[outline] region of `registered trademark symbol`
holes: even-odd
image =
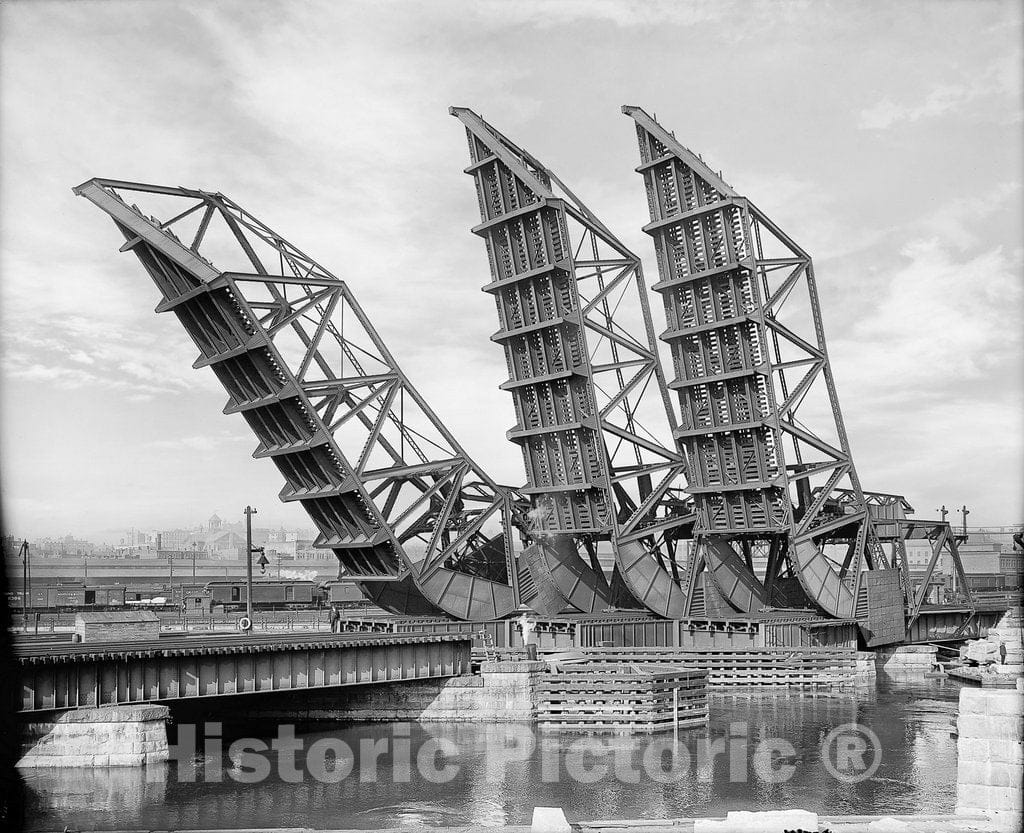
[[[881,764],[882,750],[878,736],[868,727],[857,723],[847,723],[832,729],[822,742],[821,749],[823,763],[830,774],[844,783],[858,783],[872,777]]]

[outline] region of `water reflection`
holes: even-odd
[[[534,806],[562,806],[571,819],[723,816],[727,811],[798,807],[825,814],[879,812],[952,812],[955,801],[956,749],[949,730],[956,711],[957,684],[931,679],[919,684],[882,684],[876,689],[829,695],[787,693],[712,695],[711,721],[706,729],[681,731],[677,747],[670,734],[650,738],[549,733],[534,735],[527,725],[415,724],[396,727],[386,724],[313,727],[295,732],[311,759],[313,742],[330,738],[351,751],[351,758],[327,756],[326,780],[309,776],[317,763],[297,754],[293,771],[276,751],[267,752],[271,775],[258,783],[238,783],[239,764],[225,756],[223,769],[199,747],[198,781],[180,783],[187,768],[174,765],[149,771],[81,769],[27,772],[35,829],[109,827],[114,816],[119,827],[152,829],[268,827],[359,828],[471,825],[481,827],[528,823]],[[874,776],[858,783],[844,783],[829,775],[820,744],[836,726],[855,722],[869,726],[880,738],[884,752]],[[773,737],[792,743],[793,756],[774,756],[773,766],[792,765],[792,777],[776,783],[759,775],[757,749]],[[224,730],[224,747],[249,733],[269,741],[267,723]],[[417,770],[417,752],[427,748],[428,773],[452,773],[444,783],[435,783]],[[329,783],[332,767],[351,766],[353,772],[336,783]],[[719,743],[719,755],[701,755],[701,744]],[[458,751],[446,758],[443,749]]]

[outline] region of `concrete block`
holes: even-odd
[[[1009,715],[991,715],[987,718],[989,737],[995,739],[1003,739],[1008,742],[1013,741],[1020,741],[1024,736],[1024,717]]]
[[[997,787],[1019,787],[1022,783],[1022,774],[1024,774],[1024,769],[1019,765],[1007,763],[1001,763],[991,762],[988,766],[988,773],[987,782],[990,786]]]
[[[139,753],[115,753],[106,756],[106,766],[114,767],[127,766],[140,766],[145,764],[145,756]]]
[[[993,763],[1004,763],[1020,765],[1024,764],[1024,743],[1019,742],[1015,743],[1001,740],[989,740],[985,742],[988,748],[987,753],[987,759]],[[958,755],[959,753],[959,742],[958,744]]]
[[[971,738],[959,737],[957,744],[957,756],[959,762],[972,761],[984,762],[991,759],[990,740],[982,738]]]
[[[991,811],[987,814],[992,824],[992,830],[1002,833],[1020,833],[1024,828],[1024,813],[1017,811]]]
[[[987,714],[992,715],[1004,715],[1021,716],[1024,712],[1024,694],[1015,690],[990,690],[982,693],[988,695],[984,698],[987,705]]]
[[[541,661],[521,661],[517,662],[509,661],[500,661],[496,662],[485,662],[481,664],[481,674],[496,673],[542,673],[548,670],[548,663]]]
[[[987,787],[960,780],[958,771],[956,813],[976,812],[983,809],[988,802]]]
[[[992,786],[981,784],[967,784],[959,783],[957,789],[957,811],[975,810],[984,812],[997,811],[1011,811],[1020,812],[1024,807],[1020,786]]]
[[[958,785],[987,785],[988,769],[989,763],[985,760],[968,760],[958,759],[957,778]]]
[[[903,831],[911,831],[914,829],[907,822],[891,817],[883,817],[867,823],[863,829],[872,833],[903,833]]]
[[[982,739],[990,738],[988,718],[984,712],[980,713],[969,713],[965,714],[961,712],[956,721],[957,732],[961,738]]]
[[[1007,742],[1019,742],[1024,736],[1024,718],[1010,715],[968,715],[957,718],[957,730],[960,737],[971,738],[995,739]]]
[[[1020,783],[1015,786],[989,786],[989,805],[987,809],[998,811],[1010,810],[1019,812],[1024,810],[1024,798],[1022,794]]]
[[[530,833],[571,833],[572,829],[563,812],[560,808],[542,807],[534,807]]]
[[[988,701],[986,697],[987,692],[983,688],[964,687],[959,691],[958,708],[959,715],[970,714],[987,714],[987,709]]]
[[[725,819],[694,819],[694,833],[783,833],[790,830],[818,831],[818,814],[803,810],[788,810],[786,811],[730,811]]]

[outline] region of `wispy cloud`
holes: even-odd
[[[1024,404],[1020,383],[1024,370],[1024,340],[1017,322],[1022,305],[1021,251],[1008,252],[999,247],[965,257],[954,243],[936,237],[911,241],[900,251],[901,264],[847,334],[830,342],[832,362],[857,464],[866,488],[906,493],[925,515],[942,503],[965,502],[972,507],[986,507],[998,500],[1007,523],[1020,519],[1023,497],[1018,467],[1005,461],[1021,459]]]
[[[1021,185],[1020,181],[1001,182],[983,193],[971,193],[946,201],[924,216],[920,224],[925,233],[936,235],[948,245],[963,250],[982,243],[987,227],[987,221],[997,212],[1019,213]]]
[[[449,104],[471,106],[550,165],[644,259],[648,284],[658,279],[650,241],[640,230],[647,212],[631,125],[617,111],[620,103],[641,103],[709,159],[815,257],[832,356],[858,459],[892,466],[891,480],[918,486],[931,476],[890,441],[912,423],[948,429],[972,407],[988,433],[1021,387],[1011,355],[1019,256],[1020,136],[996,128],[1019,108],[1019,13],[1002,4],[683,3],[612,2],[188,3],[125,3],[0,3],[0,149],[5,163],[0,215],[4,475],[10,521],[31,532],[189,522],[227,505],[259,504],[262,517],[304,520],[300,508],[278,506],[280,479],[274,466],[250,458],[243,417],[220,414],[225,398],[211,371],[190,369],[197,352],[173,316],[152,314],[159,295],[132,254],[117,254],[118,233],[107,219],[69,189],[92,175],[221,189],[347,281],[397,359],[457,438],[499,481],[522,482],[521,454],[502,434],[514,419],[501,349],[487,338],[497,327],[483,244],[467,230],[479,220],[462,129],[445,112]],[[1000,483],[1020,471],[1020,455],[1005,442],[971,434],[943,449],[951,468],[966,471],[980,460]],[[926,143],[883,142],[850,128],[849,102],[872,102],[861,122],[872,130],[912,124],[933,126]],[[971,519],[1003,521],[1018,494],[1012,485],[993,494]],[[659,302],[651,296],[656,330],[665,326]]]
[[[182,450],[199,451],[211,451],[227,444],[244,443],[251,445],[255,445],[254,437],[223,431],[218,434],[206,435],[197,435],[177,437],[154,441],[148,445],[154,449],[178,451]]]
[[[859,377],[870,377],[873,391],[895,391],[910,401],[932,390],[957,397],[966,382],[986,375],[995,368],[1005,368],[1008,362],[1019,366],[1022,341],[1021,330],[1003,317],[1003,327],[993,313],[998,309],[1015,310],[1021,307],[1022,296],[1020,252],[1008,253],[1000,246],[964,260],[938,238],[912,240],[899,253],[904,264],[892,273],[887,285],[876,299],[870,312],[853,325],[849,343],[838,339],[836,347],[855,359]]]
[[[89,388],[98,391],[108,391],[150,396],[199,388],[221,390],[212,374],[195,372],[189,367],[198,352],[183,334],[171,330],[173,338],[166,338],[160,328],[112,330],[103,320],[75,317],[59,319],[44,311],[37,317],[6,333],[1,363],[6,375],[13,380],[47,383],[66,390]]]
[[[1008,123],[1020,121],[1022,117],[1021,102],[1021,52],[1017,49],[1014,53],[999,58],[978,71],[955,83],[943,83],[932,88],[922,100],[908,103],[895,100],[888,96],[861,112],[858,126],[865,130],[884,130],[902,122],[917,122],[964,111],[982,99],[1000,99],[1004,104],[1005,110],[995,116],[996,120]]]

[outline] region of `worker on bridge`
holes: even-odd
[[[329,618],[330,628],[332,633],[339,632],[340,630],[340,613],[336,605],[337,604],[332,604],[330,609]]]

